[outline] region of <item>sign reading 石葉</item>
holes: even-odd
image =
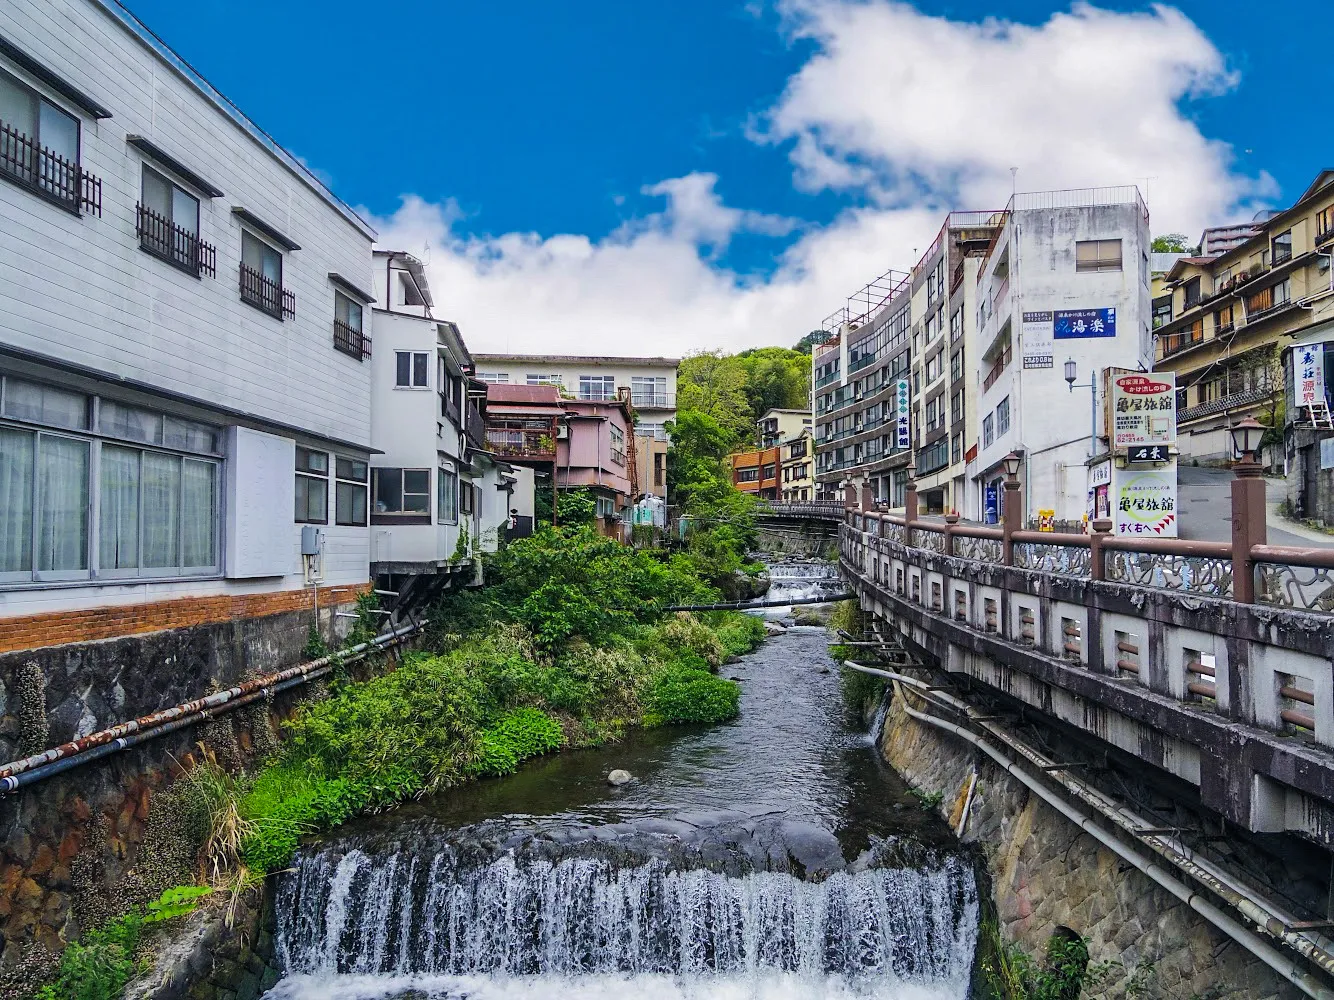
[[[1296,406],[1301,407],[1323,404],[1326,400],[1324,369],[1323,344],[1302,344],[1293,349],[1295,378]]]
[[[1068,310],[1058,310],[1053,313],[1053,338],[1057,340],[1093,338],[1111,338],[1116,336],[1116,308],[1104,308],[1102,309]]]
[[[896,448],[905,449],[911,445],[910,424],[910,384],[906,379],[898,381],[896,388],[895,402],[896,408]]]
[[[1140,374],[1126,374],[1115,376],[1111,384],[1111,407],[1113,423],[1113,450],[1118,451],[1135,446],[1148,445],[1170,445],[1175,441],[1176,433],[1175,401],[1176,397],[1175,372],[1155,372],[1150,375]]]
[[[1171,456],[1167,445],[1138,445],[1127,448],[1126,461],[1131,464],[1160,464],[1169,462]]]
[[[1053,367],[1053,313],[1049,311],[1027,312],[1022,314],[1021,335],[1022,369],[1049,369]]]

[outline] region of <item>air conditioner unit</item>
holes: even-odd
[[[557,428],[555,436],[557,440],[566,440],[569,436],[569,426],[566,424],[560,424]]]

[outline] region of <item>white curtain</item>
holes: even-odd
[[[41,571],[75,571],[88,569],[88,538],[89,446],[87,442],[42,435],[38,454],[38,536],[37,569]]]
[[[216,564],[215,549],[215,500],[216,466],[212,463],[184,459],[182,473],[183,566],[192,568],[211,567]]]
[[[99,567],[103,570],[137,568],[139,556],[139,467],[141,451],[104,444],[101,450],[100,469],[101,490],[100,497],[100,514]]]
[[[179,555],[181,480],[181,460],[177,457],[144,451],[142,468],[143,488],[143,567],[172,568],[181,565]]]
[[[0,573],[32,572],[32,542],[34,434],[0,428]]]

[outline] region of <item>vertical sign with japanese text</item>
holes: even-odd
[[[1124,374],[1113,377],[1111,387],[1111,403],[1113,422],[1113,451],[1119,451],[1141,445],[1169,445],[1175,442],[1176,434],[1175,403],[1176,399],[1175,372],[1155,372],[1150,375],[1140,374]]]
[[[1021,331],[1022,369],[1049,369],[1053,367],[1053,313],[1049,311],[1042,312],[1023,312],[1022,317]]]
[[[910,383],[905,379],[900,379],[897,384],[895,397],[896,403],[896,448],[905,449],[911,446],[910,389]]]
[[[1325,403],[1326,397],[1324,374],[1324,344],[1303,344],[1293,348],[1294,377],[1297,407],[1308,407]]]

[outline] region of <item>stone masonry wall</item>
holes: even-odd
[[[1139,975],[1147,990],[1135,996],[1176,1000],[1294,1000],[1303,995],[1239,945],[1212,928],[1204,919],[1080,830],[970,744],[908,716],[896,700],[886,719],[879,748],[887,760],[914,788],[943,795],[941,811],[958,821],[971,772],[976,768],[979,778],[963,839],[981,846],[989,864],[994,899],[1004,938],[1039,956],[1056,927],[1067,926],[1087,938],[1092,962],[1113,961],[1120,963],[1099,995],[1122,997],[1141,962],[1153,966]]]
[[[197,880],[193,858],[172,857],[161,849],[139,851],[145,840],[169,844],[171,817],[153,809],[159,792],[204,749],[229,770],[277,746],[277,725],[304,700],[322,695],[324,683],[317,681],[84,765],[0,798],[0,999],[27,997],[65,944],[80,932],[176,884]],[[312,618],[309,610],[183,628],[107,641],[64,645],[0,656],[0,757],[9,760],[300,662]],[[339,622],[331,605],[322,608],[322,634],[331,641]]]

